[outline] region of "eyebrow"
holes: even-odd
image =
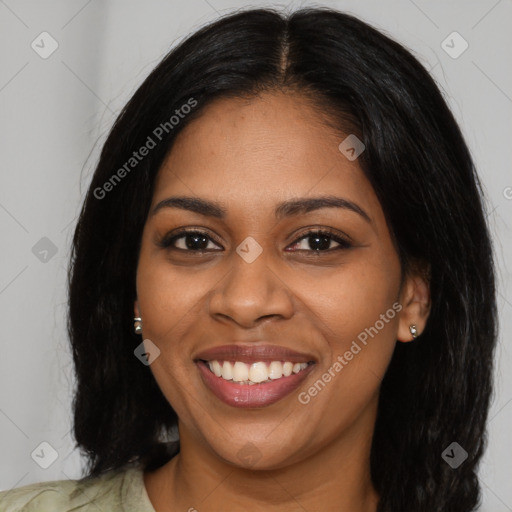
[[[305,214],[323,208],[342,208],[356,213],[369,223],[372,223],[370,216],[357,204],[346,199],[334,196],[324,196],[312,198],[301,198],[282,202],[278,204],[275,210],[275,216],[277,220],[301,214]],[[220,219],[224,219],[227,215],[227,209],[219,203],[212,201],[193,197],[181,196],[177,197],[169,197],[159,202],[150,213],[151,217],[164,208],[175,208],[187,210],[201,215]]]

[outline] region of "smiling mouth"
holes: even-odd
[[[229,382],[244,385],[267,384],[295,374],[299,374],[315,362],[312,361],[306,362],[295,362],[274,360],[266,362],[262,361],[247,363],[241,361],[201,360],[210,370],[215,376]]]

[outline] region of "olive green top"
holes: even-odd
[[[155,512],[145,489],[142,469],[138,466],[128,466],[123,469],[108,472],[95,478],[76,480],[66,480],[50,481],[32,484],[0,492],[0,512],[148,512]]]

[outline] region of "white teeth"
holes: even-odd
[[[226,380],[231,380],[233,379],[232,370],[232,366],[230,362],[226,361],[225,361],[222,367],[222,378]]]
[[[218,361],[214,360],[213,362],[212,360],[212,369],[214,373],[217,377],[220,377],[222,373],[220,364]]]
[[[268,380],[268,370],[266,364],[263,362],[257,362],[252,364],[249,370],[249,379],[251,382],[258,383]]]
[[[307,368],[308,362],[299,363],[273,361],[268,365],[264,362],[257,362],[250,364],[243,363],[238,361],[233,363],[225,360],[222,365],[218,360],[207,361],[210,370],[218,377],[222,377],[223,379],[250,385],[266,382],[289,376],[293,373],[295,374]]]
[[[248,380],[249,376],[249,369],[247,365],[245,363],[241,362],[235,362],[235,363],[232,370],[232,377],[234,381],[239,382],[243,381]]]
[[[283,373],[282,370],[282,363],[279,361],[272,361],[269,366],[269,373],[268,375],[270,379],[277,379],[281,378]]]
[[[289,362],[285,362],[283,365],[283,374],[285,377],[291,375],[293,368],[293,363]]]

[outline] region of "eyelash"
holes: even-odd
[[[322,253],[330,253],[337,250],[350,249],[353,245],[349,241],[330,230],[326,229],[317,229],[313,228],[301,234],[291,245],[295,245],[301,241],[314,235],[326,237],[340,244],[339,246],[334,248],[325,250],[302,249],[296,250],[299,252],[307,252],[319,254]],[[217,252],[217,250],[214,251],[207,249],[194,250],[177,248],[172,246],[175,241],[187,235],[198,235],[206,238],[211,241],[220,245],[221,244],[205,232],[194,229],[184,229],[170,236],[166,234],[158,243],[159,246],[166,249],[185,252],[194,253]]]

